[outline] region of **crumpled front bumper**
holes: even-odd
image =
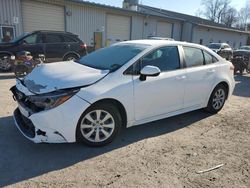
[[[36,143],[55,143],[76,142],[76,130],[79,119],[82,114],[91,104],[76,95],[74,95],[69,99],[62,104],[54,108],[47,110],[36,112],[33,111],[25,104],[17,99],[18,107],[14,112],[13,116],[16,126],[23,135],[28,139]],[[25,95],[28,95],[23,88],[17,87],[16,89],[21,92]],[[19,97],[14,95],[15,97]]]
[[[14,112],[13,116],[15,123],[16,126],[23,135],[28,139],[34,142],[35,143],[63,143],[68,141],[57,131],[52,129],[47,128],[43,128],[43,130],[36,128],[30,119],[26,117],[20,112],[19,108],[17,108]]]

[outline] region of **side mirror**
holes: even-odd
[[[145,81],[147,76],[154,77],[158,76],[161,72],[161,71],[158,67],[149,65],[147,66],[146,66],[140,71],[140,75],[139,79],[142,81]]]
[[[18,43],[21,44],[27,44],[27,42],[24,38],[24,40],[22,40]]]

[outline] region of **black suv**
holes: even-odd
[[[29,33],[25,33],[22,35],[7,43],[0,43],[0,57],[5,56],[12,55],[16,55],[17,52],[24,51],[29,51],[35,58],[40,54],[44,54],[47,62],[66,60],[74,60],[86,54],[86,48],[83,42],[79,39],[77,35],[68,32],[54,31],[43,31],[36,31]]]

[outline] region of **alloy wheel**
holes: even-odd
[[[80,129],[83,137],[89,141],[92,142],[102,142],[108,139],[112,134],[115,128],[115,122],[113,116],[108,112],[104,110],[95,110],[86,114],[82,120],[80,125]]]
[[[221,89],[218,89],[215,93],[213,98],[212,103],[214,109],[217,110],[221,108],[222,108],[223,105],[225,101],[225,92],[224,90],[220,88]]]

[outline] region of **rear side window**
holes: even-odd
[[[169,46],[161,48],[160,48],[152,52],[141,59],[141,68],[146,67],[144,66],[150,65],[158,67],[162,72],[166,71],[175,70],[180,68],[180,63],[178,50],[176,46]]]
[[[202,51],[200,49],[191,47],[183,47],[184,52],[185,56],[185,62],[187,67],[193,67],[200,66],[204,64],[204,60]]]
[[[73,42],[71,43],[77,42],[77,40],[70,36],[64,35],[63,38],[64,38],[64,42]]]
[[[217,62],[218,60],[213,56],[204,51],[203,52],[206,66],[207,64],[211,64]]]
[[[47,34],[46,37],[46,43],[62,43],[63,41],[63,39],[61,35],[53,34]]]

